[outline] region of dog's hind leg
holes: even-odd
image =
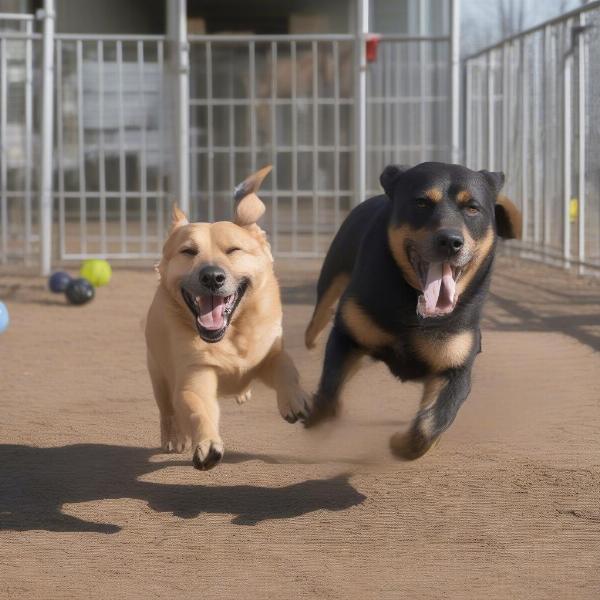
[[[471,385],[470,378],[470,366],[449,370],[442,374],[429,376],[425,382],[421,407],[408,432],[395,434],[390,441],[392,451],[399,459],[412,460],[421,457],[435,444],[439,437],[452,423],[460,407],[469,394]]]
[[[353,340],[335,324],[330,334],[326,348],[321,378],[317,392],[314,397],[311,413],[304,423],[308,428],[327,419],[335,417],[338,411],[340,393],[344,384],[358,368],[363,352]]]
[[[222,459],[224,452],[224,447],[219,432],[220,411],[217,396],[217,376],[213,369],[206,368],[188,373],[178,384],[178,388],[174,396],[177,418],[181,428],[187,428],[191,433],[193,453],[193,466],[200,470],[208,470],[216,466]]]

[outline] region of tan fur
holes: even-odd
[[[374,322],[370,316],[358,305],[354,299],[350,298],[342,305],[341,314],[344,323],[356,341],[365,347],[370,349],[385,346],[392,343],[394,339],[393,335],[386,332]]]
[[[305,333],[305,344],[308,349],[314,348],[316,339],[319,334],[325,327],[331,318],[332,314],[331,308],[341,295],[347,286],[349,281],[348,275],[344,274],[339,274],[332,282],[330,286],[323,295],[321,299],[314,309],[313,315]]]
[[[456,197],[456,201],[460,204],[467,204],[471,199],[472,198],[470,192],[467,190],[462,190],[457,193]]]
[[[237,189],[243,190],[244,194],[237,204],[234,219],[234,224],[245,227],[255,223],[262,217],[265,211],[265,206],[256,193],[265,177],[271,172],[273,166],[269,165],[264,167],[252,175],[239,185]]]
[[[393,453],[399,458],[406,460],[413,460],[422,456],[430,450],[439,440],[440,436],[434,437],[434,414],[433,409],[441,392],[447,383],[445,378],[437,376],[430,376],[425,379],[419,415],[415,421],[413,427],[406,432],[397,432],[390,438],[390,446]]]
[[[506,222],[502,228],[508,230],[501,233],[501,237],[505,237],[507,239],[522,239],[522,214],[515,204],[505,196],[500,195],[497,200],[496,205],[502,208],[503,210]]]
[[[462,294],[468,286],[472,279],[479,269],[481,265],[491,251],[494,243],[494,233],[493,228],[491,224],[486,233],[481,239],[476,241],[469,235],[465,235],[465,243],[472,252],[473,256],[467,267],[461,275],[456,284],[456,289],[458,294]],[[468,234],[465,228],[462,234]]]
[[[424,380],[423,394],[420,403],[420,410],[426,410],[432,408],[435,404],[440,393],[447,383],[445,378],[437,376],[429,376]]]
[[[186,215],[180,210],[176,204],[173,204],[171,217],[172,219],[171,224],[170,233],[179,227],[189,224],[189,222]]]
[[[443,198],[443,192],[438,188],[431,188],[425,192],[424,196],[430,200],[435,203],[440,202]]]
[[[291,359],[283,349],[282,334],[282,310],[279,289],[273,270],[270,252],[264,233],[254,222],[242,227],[231,222],[203,223],[188,223],[179,209],[174,208],[171,232],[163,248],[163,255],[158,267],[160,281],[148,314],[145,332],[148,352],[148,367],[161,420],[161,444],[164,450],[182,451],[191,440],[197,463],[202,465],[212,452],[223,453],[223,444],[219,432],[219,396],[245,396],[253,379],[259,378],[276,390],[279,408],[283,417],[293,419],[305,405],[307,396],[300,387],[297,372]],[[251,281],[222,340],[215,343],[206,343],[198,334],[193,316],[182,297],[180,286],[183,278],[203,264],[215,264],[222,267],[238,280],[245,276]],[[191,257],[180,252],[182,248],[192,246],[198,250],[197,256]],[[226,254],[232,246],[243,250]]]
[[[405,224],[398,227],[390,226],[388,230],[388,242],[390,249],[395,261],[400,268],[407,282],[414,288],[420,291],[422,288],[420,280],[408,258],[405,246],[407,238],[417,242],[429,233],[424,230],[415,230]]]
[[[417,353],[421,359],[427,363],[434,372],[441,372],[450,368],[455,368],[464,365],[472,350],[474,339],[472,331],[465,331],[454,335],[441,337],[431,335],[427,333],[419,333],[414,335],[413,342]]]
[[[251,193],[242,200],[239,205],[236,213],[235,224],[243,227],[255,222],[261,218],[265,211],[265,207],[256,194]]]

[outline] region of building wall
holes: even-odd
[[[450,0],[371,0],[371,30],[378,33],[417,35],[448,35],[450,28]]]
[[[188,18],[195,22],[196,32],[200,33],[199,28],[210,34],[223,33],[284,34],[291,33],[345,33],[350,31],[351,23],[352,1],[345,0],[283,0],[188,0]]]
[[[188,0],[188,16],[191,33],[253,33],[257,34],[316,33],[350,33],[354,31],[356,0],[243,0]],[[166,0],[56,0],[57,14],[57,33],[163,34],[166,30]],[[380,33],[447,35],[449,28],[449,0],[371,0],[371,30]],[[27,10],[33,12],[43,4],[43,0],[1,0],[0,4],[18,12],[27,4]]]
[[[56,30],[60,33],[85,33],[138,34],[162,34],[166,32],[165,0],[56,0],[57,19]]]

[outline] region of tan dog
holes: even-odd
[[[264,214],[265,206],[255,193],[271,169],[270,165],[257,172],[235,189],[236,206],[234,222],[190,223],[183,213],[174,206],[172,226],[158,268],[160,282],[148,314],[146,332],[148,368],[160,414],[161,444],[164,451],[183,451],[191,440],[193,451],[193,464],[197,469],[206,470],[216,466],[223,456],[223,443],[219,433],[219,396],[237,396],[239,402],[247,398],[252,380],[258,378],[277,391],[278,410],[286,420],[293,422],[308,415],[308,397],[300,387],[298,373],[282,342],[282,310],[278,285],[273,270],[270,248],[265,234],[255,222]]]

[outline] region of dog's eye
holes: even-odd
[[[480,210],[478,206],[474,205],[469,205],[466,207],[466,211],[468,215],[473,216],[479,214]]]
[[[184,254],[190,256],[195,256],[198,254],[198,250],[196,248],[190,247],[186,247],[188,248],[183,248],[179,253]]]
[[[229,255],[230,255],[236,252],[241,251],[241,248],[237,247],[231,247],[226,250],[226,254]]]
[[[417,198],[416,201],[416,206],[419,208],[426,208],[428,205],[429,204],[427,199],[425,198]]]

